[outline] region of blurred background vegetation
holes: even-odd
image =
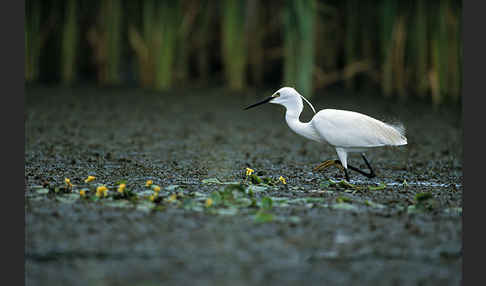
[[[157,90],[166,90],[174,87],[223,85],[230,90],[241,90],[271,86],[275,89],[283,85],[295,86],[304,96],[311,97],[314,90],[338,85],[351,92],[362,90],[379,90],[383,96],[420,97],[428,99],[436,105],[446,101],[460,103],[462,80],[462,0],[425,1],[372,0],[368,1],[296,0],[277,1],[239,0],[191,0],[169,1],[139,0],[101,0],[97,1],[67,0],[53,0],[35,1],[27,0],[25,15],[25,83],[43,83],[68,85],[95,84],[102,86],[136,86]]]

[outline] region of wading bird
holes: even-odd
[[[311,103],[293,88],[289,87],[283,87],[277,91],[271,96],[262,101],[244,108],[246,110],[265,103],[280,104],[286,108],[285,118],[288,125],[294,132],[306,138],[322,143],[328,143],[336,149],[339,160],[327,160],[315,167],[314,171],[322,170],[332,166],[336,166],[343,170],[347,181],[349,181],[348,168],[352,170],[356,171],[369,178],[375,177],[375,174],[370,164],[366,158],[364,152],[375,147],[392,146],[399,146],[407,144],[407,140],[404,127],[400,124],[392,125],[383,122],[363,114],[351,111],[331,109],[326,109],[322,110],[317,113]],[[347,154],[353,152],[359,152],[369,170],[369,173],[347,164]],[[315,113],[311,121],[306,123],[299,120],[300,115],[303,110],[303,103],[302,98],[306,101]]]

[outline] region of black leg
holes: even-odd
[[[365,153],[361,153],[361,155],[367,166],[370,171],[369,176],[368,174],[369,178],[372,178],[376,176],[370,164],[364,154]]]
[[[346,169],[344,169],[346,180],[347,181],[349,182],[350,181],[348,173]]]
[[[327,168],[330,166],[335,165],[341,165],[337,167],[340,167],[344,171],[346,178],[347,181],[349,181],[349,176],[347,170],[348,169],[343,168],[342,165],[341,161],[336,159],[337,160],[328,160],[322,163],[313,170],[315,171]],[[372,178],[376,176],[371,166],[364,155],[365,154],[361,154],[366,164],[370,171],[371,172],[367,173],[362,170],[351,165],[348,165],[348,168],[354,171],[358,172],[364,176],[369,177],[367,178]]]
[[[358,172],[363,175],[369,178],[372,178],[376,176],[373,172],[367,173],[360,169],[355,167],[348,164],[348,168],[357,172]]]
[[[371,167],[367,161],[364,162],[367,162],[368,168],[370,169],[370,173],[367,173],[360,169],[348,164],[348,168],[361,174],[369,178],[372,178],[376,176],[371,168]],[[349,181],[349,177],[346,169],[344,169],[347,180]],[[340,161],[339,160],[335,160],[335,162],[342,165]]]

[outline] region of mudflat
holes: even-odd
[[[268,105],[245,111],[244,107],[269,95],[273,90],[230,93],[217,89],[187,89],[161,93],[129,88],[106,88],[82,87],[74,89],[38,86],[26,88],[25,124],[25,277],[27,285],[292,285],[299,283],[307,285],[460,285],[462,276],[462,213],[463,171],[462,116],[460,107],[444,106],[434,110],[429,103],[414,99],[400,100],[364,94],[344,95],[338,91],[320,92],[310,99],[316,109],[331,108],[353,110],[390,122],[401,121],[407,130],[408,146],[376,149],[366,154],[378,177],[370,179],[350,170],[351,183],[343,182],[343,173],[336,168],[314,173],[311,169],[325,160],[338,158],[332,147],[307,140],[292,132],[286,125],[282,106]],[[117,188],[122,181],[132,195],[131,200],[118,196]],[[108,195],[97,197],[92,190],[99,184],[108,186]],[[350,155],[349,164],[366,168],[359,155]],[[300,120],[308,121],[313,114],[307,107]],[[83,181],[90,175],[97,178],[88,184]],[[89,192],[84,196],[78,193],[85,186]],[[69,178],[72,188],[67,187],[65,178]],[[248,177],[245,168],[255,171]],[[154,185],[162,189],[155,193]],[[145,186],[152,179],[153,186]]]

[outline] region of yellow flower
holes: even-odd
[[[123,183],[119,185],[117,190],[119,193],[123,193],[124,189],[126,188],[126,184],[124,183]]]
[[[107,190],[107,187],[103,185],[102,186],[98,186],[96,191],[99,192],[103,192]]]
[[[246,176],[250,176],[254,171],[254,170],[250,168],[246,168]]]
[[[209,207],[213,204],[213,200],[210,198],[208,198],[205,203],[206,208],[207,207]]]
[[[176,194],[172,194],[168,199],[169,202],[172,202],[177,200],[177,195]]]
[[[71,183],[69,178],[65,178],[65,180],[64,180],[68,187],[71,188],[73,187],[72,183]]]
[[[284,184],[286,184],[286,179],[282,176],[280,176],[279,179],[279,181],[283,183]]]
[[[96,179],[94,176],[89,176],[85,179],[85,183],[91,182],[92,181]]]
[[[153,184],[153,181],[151,180],[147,180],[145,186],[148,187]]]
[[[158,192],[161,190],[160,186],[156,186],[156,185],[152,187],[153,191]]]
[[[152,195],[149,197],[150,201],[154,201],[157,196],[156,195]]]
[[[86,191],[84,190],[80,190],[79,193],[80,196],[84,197],[86,195]]]
[[[98,186],[96,190],[96,195],[97,197],[101,197],[103,195],[105,197],[107,196],[107,192],[108,190],[106,186],[102,185],[103,186]]]

